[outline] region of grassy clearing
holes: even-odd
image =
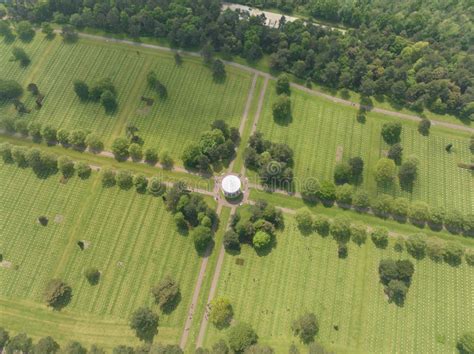
[[[323,238],[316,234],[304,236],[300,233],[293,218],[286,215],[284,231],[278,233],[276,246],[267,256],[259,257],[251,247],[244,246],[240,254],[235,256],[226,255],[217,294],[228,297],[233,305],[236,320],[248,321],[259,335],[260,343],[270,344],[279,353],[287,353],[292,342],[302,347],[298,340],[291,334],[291,322],[305,311],[312,311],[318,316],[320,324],[319,341],[338,352],[378,352],[452,352],[458,335],[474,326],[473,296],[474,272],[464,262],[459,268],[435,263],[427,259],[415,262],[415,274],[403,308],[387,302],[378,278],[378,265],[381,258],[407,258],[407,253],[397,254],[390,245],[386,250],[376,249],[370,240],[360,247],[350,243],[348,259],[337,258],[337,244],[329,237]],[[206,337],[206,346],[210,347],[217,339],[226,335],[226,330],[220,332],[211,326]],[[238,257],[244,260],[244,265],[235,264]],[[337,325],[339,330],[333,328]]]
[[[24,170],[12,165],[1,165],[0,178],[4,187],[1,191],[1,231],[0,245],[4,259],[13,263],[11,268],[0,268],[0,326],[26,332],[33,336],[44,335],[49,322],[56,330],[47,333],[62,339],[79,339],[86,345],[95,342],[109,348],[121,343],[134,342],[133,335],[127,325],[129,315],[136,308],[146,304],[158,309],[152,302],[150,288],[168,273],[181,283],[181,302],[171,314],[161,314],[157,341],[178,343],[189,305],[200,262],[191,238],[177,234],[171,215],[166,211],[160,198],[137,194],[134,190],[124,191],[117,188],[103,189],[96,173],[86,182],[74,177],[65,184],[59,183],[57,175],[44,180],[38,179],[29,168]],[[53,277],[60,277],[73,287],[73,297],[71,302],[62,312],[52,312],[42,305],[42,293],[45,282]],[[90,266],[98,267],[102,274],[100,283],[95,286],[90,286],[83,274],[84,269]],[[40,226],[35,220],[41,215],[47,215],[50,219],[47,227]],[[86,240],[91,245],[83,251],[76,245],[79,240]],[[92,332],[103,325],[108,329]],[[12,306],[2,304],[17,304]]]
[[[356,112],[354,108],[335,104],[327,100],[293,89],[292,96],[293,120],[287,125],[281,125],[274,122],[271,107],[276,97],[274,82],[270,82],[258,129],[264,133],[266,138],[276,142],[286,143],[295,151],[295,176],[300,182],[309,177],[332,180],[338,149],[342,149],[343,161],[353,156],[361,156],[365,164],[363,187],[373,196],[383,192],[418,200],[422,200],[434,206],[443,206],[448,209],[455,209],[467,214],[474,211],[474,179],[470,172],[457,166],[458,162],[469,162],[471,158],[468,143],[468,135],[464,133],[439,131],[433,127],[430,137],[423,137],[416,131],[416,125],[409,122],[403,122],[402,142],[405,157],[413,154],[420,159],[419,176],[411,193],[402,190],[398,187],[387,189],[377,187],[372,171],[379,158],[383,157],[389,146],[381,139],[380,132],[382,124],[390,119],[386,116],[370,113],[365,124],[358,123],[355,118]],[[449,143],[453,143],[455,148],[450,155],[445,150],[445,146]]]
[[[183,67],[176,67],[172,53],[81,38],[76,44],[64,44],[60,38],[48,41],[41,34],[37,34],[34,40],[27,44],[16,41],[10,44],[0,43],[0,52],[7,54],[0,56],[0,77],[18,80],[25,86],[34,81],[46,97],[42,110],[35,110],[33,96],[26,92],[23,99],[28,107],[33,108],[26,118],[69,129],[88,128],[100,134],[108,146],[115,137],[124,133],[126,121],[133,121],[140,130],[139,134],[144,138],[146,147],[152,146],[162,150],[167,149],[177,162],[186,144],[197,139],[202,132],[209,129],[210,122],[221,118],[233,126],[238,126],[251,82],[251,74],[232,67],[227,67],[227,78],[224,84],[214,83],[209,69],[202,65],[200,58],[184,57]],[[118,111],[108,115],[100,104],[89,102],[80,102],[73,90],[72,82],[76,79],[82,79],[89,83],[104,77],[110,77],[116,86],[118,94]],[[156,94],[147,89],[146,76],[149,70],[155,70],[160,81],[167,86],[168,99],[160,101]],[[18,63],[9,61],[11,48],[16,45],[24,48],[31,57],[31,63],[26,69],[20,69]],[[11,105],[2,105],[0,109],[0,113],[16,116],[17,114]],[[141,96],[153,97],[155,101],[152,107],[148,107],[140,100]]]

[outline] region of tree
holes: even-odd
[[[429,258],[434,261],[436,262],[440,262],[444,260],[445,248],[445,244],[443,241],[436,239],[428,239],[427,241],[426,252]]]
[[[152,177],[149,181],[148,187],[148,191],[151,195],[155,196],[159,196],[163,195],[166,191],[166,185],[157,177]]]
[[[32,122],[28,123],[28,131],[30,136],[32,137],[33,141],[38,143],[39,142],[42,140],[41,130],[41,125],[39,122],[31,121]]]
[[[11,338],[9,340],[4,348],[4,350],[7,354],[26,353],[27,353],[31,352],[32,346],[33,348],[32,339],[27,336],[28,335],[24,333],[20,333],[15,336]]]
[[[396,175],[396,167],[394,161],[386,158],[380,158],[376,164],[375,169],[375,178],[378,184],[387,185],[392,183]]]
[[[283,123],[289,122],[291,119],[291,101],[289,97],[285,95],[280,95],[282,96],[278,96],[277,100],[273,103],[272,107],[273,117],[276,122]]]
[[[50,125],[47,125],[43,126],[41,131],[41,135],[45,140],[48,144],[53,144],[56,142],[57,138],[57,132],[55,128]]]
[[[9,334],[7,330],[4,329],[6,328],[0,327],[0,348],[5,348],[5,346],[7,343],[10,337],[9,338]]]
[[[132,187],[133,183],[133,176],[131,171],[127,170],[119,170],[116,174],[115,178],[116,180],[117,185],[122,189],[129,189]]]
[[[28,124],[25,120],[21,119],[16,119],[14,125],[15,131],[20,134],[24,137],[27,137],[29,133],[28,132]],[[8,132],[9,131],[8,127],[7,129],[4,129]]]
[[[158,325],[159,318],[158,315],[148,308],[144,307],[140,307],[132,313],[130,321],[130,325],[131,329],[135,331],[136,335],[139,339],[149,341],[156,334]]]
[[[77,172],[77,175],[82,179],[88,179],[91,173],[91,168],[87,163],[80,161],[75,164],[75,168]]]
[[[410,219],[414,224],[422,226],[427,220],[429,216],[429,207],[425,202],[419,201],[414,201],[410,206],[408,211],[408,215]]]
[[[469,354],[474,353],[474,331],[470,331],[472,332],[466,332],[458,339],[457,344],[457,348],[461,354]]]
[[[409,236],[405,243],[406,245],[407,252],[415,258],[420,259],[424,258],[426,250],[426,235],[421,233],[417,233],[419,234],[414,234]]]
[[[315,215],[313,223],[313,227],[321,236],[325,236],[329,234],[330,227],[330,223],[328,218],[326,216],[322,215]]]
[[[60,279],[51,279],[47,284],[43,293],[43,298],[47,305],[56,309],[60,309],[68,304],[72,296],[72,288]]]
[[[372,202],[371,207],[375,215],[382,218],[387,218],[390,214],[392,210],[393,199],[394,198],[389,195],[385,194],[381,194]]]
[[[9,143],[7,142],[3,142],[5,143],[0,144],[0,154],[2,158],[5,163],[11,163],[15,160],[13,160],[12,151],[12,145]]]
[[[298,227],[303,233],[307,234],[311,233],[313,225],[313,220],[311,212],[306,208],[303,208],[298,210],[295,216],[296,222],[297,220]]]
[[[69,143],[70,135],[68,131],[64,129],[59,129],[57,133],[57,137],[58,141],[61,145],[65,146],[69,145]]]
[[[114,93],[113,93],[109,90],[105,90],[101,95],[100,97],[100,101],[106,112],[113,112],[115,111],[117,107],[117,103],[116,98]]]
[[[364,189],[359,189],[354,193],[353,198],[353,204],[356,210],[359,211],[364,211],[368,209],[370,205],[370,199],[367,191],[363,190]]]
[[[338,186],[336,190],[336,199],[339,205],[343,208],[349,208],[352,204],[353,191],[353,187],[350,185],[346,183],[341,186]]]
[[[104,145],[100,138],[100,136],[94,133],[91,133],[86,136],[85,143],[88,147],[91,152],[97,153],[103,150],[104,149]]]
[[[152,294],[155,298],[155,302],[159,305],[162,310],[167,310],[171,309],[175,305],[178,298],[180,294],[179,284],[173,279],[169,276],[167,276],[161,280],[159,284],[152,288]]]
[[[218,341],[212,346],[211,351],[212,354],[227,354],[229,353],[229,349],[226,343],[223,339],[221,339]]]
[[[54,35],[54,30],[50,23],[46,22],[43,22],[41,26],[41,30],[44,35],[49,39],[52,39]]]
[[[252,243],[256,250],[262,250],[268,247],[271,241],[271,237],[267,232],[261,231],[257,231],[253,237]]]
[[[257,335],[249,324],[242,322],[240,322],[233,326],[232,326],[228,332],[228,341],[230,349],[236,352],[241,352],[252,345],[256,343],[258,338]]]
[[[407,285],[403,282],[399,280],[394,279],[389,282],[386,288],[386,291],[387,295],[390,299],[392,301],[399,305],[403,304],[405,298],[408,291],[408,289]]]
[[[289,96],[291,94],[290,89],[290,85],[288,76],[286,74],[282,74],[278,76],[276,84],[276,91],[278,95],[280,95],[284,94]]]
[[[102,170],[101,175],[102,185],[105,187],[111,187],[115,185],[116,183],[116,172],[112,169],[108,167],[107,167]]]
[[[84,150],[86,146],[86,143],[85,143],[87,135],[88,135],[88,131],[82,130],[73,130],[70,134],[69,139],[68,139],[73,148],[77,150]]]
[[[444,223],[447,230],[452,233],[458,233],[462,231],[463,227],[463,219],[462,214],[455,210],[450,210],[452,211],[447,212],[445,216]]]
[[[350,233],[351,230],[350,219],[344,216],[338,216],[334,218],[332,223],[330,227],[330,231],[333,236],[334,239],[339,243],[347,243],[350,239],[351,234]]]
[[[193,230],[192,234],[196,250],[200,253],[205,251],[212,240],[212,233],[210,228],[200,225]]]
[[[346,183],[350,183],[352,179],[351,167],[348,163],[342,162],[337,164],[334,170],[334,180],[336,184],[341,185]]]
[[[212,66],[212,73],[214,81],[219,82],[221,82],[225,80],[226,74],[225,67],[223,63],[220,59],[216,59],[218,60],[214,60]]]
[[[430,228],[439,230],[442,228],[445,216],[445,212],[444,208],[440,207],[431,207],[430,205],[429,210],[428,221]]]
[[[223,328],[229,326],[232,319],[233,313],[232,305],[228,299],[223,297],[217,297],[212,300],[210,306],[211,310],[210,315],[210,321],[218,328]]]
[[[28,150],[27,147],[23,146],[13,146],[11,150],[12,156],[15,163],[20,167],[27,167],[28,165],[27,154]]]
[[[6,40],[13,40],[14,38],[14,36],[10,26],[8,22],[0,19],[0,35],[4,36]]]
[[[457,265],[461,264],[463,253],[464,255],[464,248],[459,245],[458,243],[452,241],[447,243],[445,248],[444,257],[445,262],[453,266],[457,266]]]
[[[417,172],[418,160],[414,157],[410,157],[407,161],[403,162],[403,163],[400,167],[398,175],[400,183],[401,186],[406,189],[411,190],[412,187],[415,181],[417,176]]]
[[[13,80],[8,80],[0,79],[0,100],[7,100],[16,99],[20,97],[23,93],[23,89],[20,84]]]
[[[418,124],[418,131],[420,134],[424,136],[428,136],[429,134],[430,129],[431,125],[431,121],[429,120],[430,119],[424,118],[420,120]]]
[[[24,67],[28,66],[30,64],[31,60],[29,56],[25,51],[24,49],[17,47],[13,47],[12,50],[13,57],[15,61],[19,61],[21,66]]]
[[[320,184],[318,180],[314,178],[311,178],[303,182],[301,194],[303,199],[307,202],[311,203],[315,203],[317,200],[319,194],[320,188]]]
[[[94,267],[90,267],[85,270],[84,274],[87,280],[91,285],[95,285],[99,282],[101,274],[98,268]]]
[[[324,203],[328,204],[333,202],[336,198],[336,187],[333,182],[327,180],[323,180],[321,183],[320,188],[318,192],[318,198]]]
[[[397,165],[400,165],[402,157],[403,149],[402,145],[399,143],[394,143],[390,148],[387,155],[388,158],[393,160]]]
[[[74,166],[74,162],[67,156],[60,156],[58,159],[58,167],[59,171],[63,174],[64,178],[69,178],[73,176],[75,171]]]
[[[77,33],[74,29],[73,26],[67,25],[63,25],[61,31],[61,35],[63,38],[64,42],[68,42],[73,43],[71,42],[76,42],[78,38],[78,34]]]
[[[351,237],[352,241],[356,243],[358,245],[364,244],[367,238],[367,226],[364,224],[360,222],[356,222],[351,225]]]
[[[381,248],[383,249],[387,247],[388,243],[388,231],[386,228],[382,227],[377,227],[372,231],[371,236],[371,238],[376,247]]]
[[[75,341],[70,341],[61,351],[62,353],[73,354],[85,354],[88,352],[87,351],[79,342]]]
[[[397,143],[400,141],[400,137],[402,129],[402,127],[400,123],[396,122],[387,122],[389,123],[384,123],[382,127],[381,134],[385,142],[390,145]]]
[[[233,250],[237,251],[240,250],[240,246],[239,237],[237,233],[234,230],[230,229],[224,234],[224,237],[223,244],[226,250]]]
[[[133,348],[125,345],[120,345],[116,347],[115,347],[112,352],[114,354],[135,354],[135,352]]]
[[[88,99],[89,99],[89,88],[87,84],[84,81],[80,80],[75,80],[73,83],[74,90],[76,94],[79,98],[80,100],[84,101]]]
[[[35,34],[35,32],[30,22],[26,21],[21,21],[17,23],[16,27],[16,31],[19,37],[22,41],[31,41]]]
[[[136,174],[133,178],[133,184],[135,187],[137,192],[142,194],[146,192],[148,184],[148,180],[144,174]]]
[[[129,140],[124,137],[118,137],[113,141],[112,146],[112,151],[115,157],[118,161],[123,161],[127,159],[129,155]]]
[[[154,148],[149,148],[145,150],[144,154],[144,158],[145,162],[150,163],[148,164],[154,165],[158,162],[159,158],[158,157],[158,151]]]
[[[294,320],[291,327],[293,332],[295,336],[299,336],[302,342],[307,344],[313,341],[319,329],[319,325],[316,316],[312,313],[307,313]]]
[[[96,81],[90,88],[89,93],[89,98],[94,101],[98,101],[102,98],[101,97],[104,92],[109,91],[115,97],[117,92],[116,91],[115,87],[111,80],[111,79],[106,77]]]
[[[143,159],[143,155],[142,148],[139,144],[135,143],[131,143],[133,144],[130,144],[128,151],[131,158],[135,161],[140,161]]]
[[[160,157],[161,164],[164,169],[172,169],[174,164],[173,158],[171,156],[168,151],[163,151]]]

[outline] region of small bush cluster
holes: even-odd
[[[74,91],[81,101],[89,101],[100,102],[107,112],[114,112],[117,108],[117,94],[116,89],[112,82],[110,78],[104,78],[97,81],[90,87],[87,83],[81,80],[74,80],[73,85]]]
[[[386,295],[390,298],[388,299],[400,306],[403,305],[409,287],[411,283],[411,279],[415,270],[412,262],[408,260],[398,260],[386,259],[380,261],[379,268],[379,274],[381,283],[384,285]]]

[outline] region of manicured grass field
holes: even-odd
[[[168,273],[180,283],[181,301],[171,314],[161,314],[157,341],[177,343],[180,337],[199,268],[200,259],[197,255],[191,238],[177,234],[171,215],[165,210],[161,198],[137,194],[135,190],[123,191],[116,187],[108,189],[103,188],[96,173],[84,182],[75,176],[65,184],[60,183],[58,174],[45,180],[38,179],[30,169],[21,169],[13,165],[0,165],[1,192],[0,247],[4,260],[12,263],[11,268],[0,268],[0,325],[12,330],[27,332],[30,336],[57,335],[59,339],[78,339],[86,345],[95,342],[109,348],[118,344],[138,343],[127,324],[130,312],[143,305],[150,305],[160,313],[159,308],[153,304],[150,288]],[[53,277],[59,277],[71,285],[73,292],[71,303],[60,312],[50,311],[42,302],[42,293],[46,282]],[[91,286],[83,275],[84,269],[94,265],[102,272],[99,285]],[[49,216],[49,223],[45,228],[36,222],[39,215]],[[76,243],[84,239],[90,246],[82,251]],[[56,330],[48,330],[49,321]]]
[[[458,162],[469,163],[471,158],[468,143],[468,136],[462,133],[446,133],[433,128],[429,137],[423,137],[416,131],[416,124],[404,121],[401,142],[404,148],[403,155],[407,157],[413,154],[420,160],[418,178],[411,193],[402,190],[397,186],[388,190],[377,187],[373,174],[375,164],[389,148],[380,135],[381,127],[390,118],[370,113],[365,124],[357,123],[355,108],[336,104],[324,99],[293,89],[291,94],[293,115],[292,121],[287,125],[281,125],[274,122],[271,107],[276,98],[274,81],[268,87],[262,115],[258,125],[258,130],[262,131],[267,139],[277,142],[287,143],[295,152],[295,174],[298,185],[309,177],[332,180],[338,150],[343,161],[355,156],[363,157],[365,165],[362,187],[366,189],[374,196],[382,192],[404,196],[410,199],[422,200],[433,206],[440,206],[461,211],[466,214],[474,212],[474,176],[466,169],[462,169],[457,166]],[[444,147],[449,143],[453,143],[454,151],[448,155]]]
[[[0,77],[15,79],[25,87],[32,82],[36,83],[42,93],[46,95],[43,108],[36,110],[33,96],[26,91],[23,99],[32,112],[24,117],[68,129],[88,128],[100,134],[108,146],[115,137],[125,133],[125,126],[128,121],[133,121],[140,129],[139,134],[145,139],[145,147],[155,147],[161,150],[168,150],[178,163],[182,151],[189,142],[196,140],[202,132],[209,129],[209,125],[216,119],[221,119],[238,128],[251,82],[251,74],[232,67],[227,67],[227,77],[224,83],[213,83],[211,70],[203,65],[200,58],[185,57],[182,67],[177,67],[171,53],[126,45],[116,44],[81,38],[76,44],[66,44],[59,38],[49,41],[38,33],[32,42],[25,44],[18,40],[10,44],[0,42]],[[118,110],[112,114],[107,114],[99,103],[81,102],[73,91],[73,80],[80,79],[92,84],[95,80],[109,76],[115,85],[118,93]],[[146,76],[149,70],[154,70],[159,80],[167,86],[168,98],[163,101],[147,87]],[[12,46],[21,46],[31,55],[31,64],[25,69],[19,68],[19,63],[9,61]],[[12,105],[2,105],[0,109],[0,113],[17,116]],[[151,107],[147,107],[141,100],[141,96],[153,97],[155,101]]]
[[[234,310],[234,319],[250,323],[258,334],[260,343],[271,345],[279,353],[287,353],[292,341],[303,349],[298,339],[291,334],[291,322],[305,311],[311,311],[317,315],[320,325],[318,341],[338,352],[355,353],[421,352],[438,353],[455,351],[455,341],[461,333],[472,328],[474,324],[474,270],[464,263],[458,267],[435,263],[428,259],[416,261],[405,253],[395,253],[391,245],[385,250],[376,249],[370,240],[360,247],[350,242],[348,258],[340,260],[337,255],[337,243],[329,236],[324,238],[315,233],[304,237],[298,230],[293,217],[285,216],[285,230],[278,233],[276,247],[266,256],[258,256],[252,248],[244,246],[239,256],[226,255],[218,287],[218,296],[224,296],[230,299]],[[389,258],[411,258],[415,265],[415,273],[404,307],[388,303],[378,276],[379,260]],[[210,325],[205,342],[206,348],[222,337],[226,337],[226,330],[219,331]],[[238,258],[243,259],[243,266],[236,263]]]

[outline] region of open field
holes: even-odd
[[[59,183],[59,176],[55,175],[45,180],[38,179],[31,170],[19,168],[13,165],[0,165],[1,195],[1,232],[0,245],[4,260],[12,262],[12,268],[0,268],[0,325],[13,330],[24,331],[33,336],[52,335],[60,339],[77,339],[87,345],[95,342],[109,348],[121,343],[117,338],[123,338],[123,343],[138,343],[127,324],[129,314],[139,306],[152,304],[150,288],[168,273],[180,283],[181,301],[171,314],[161,314],[157,341],[178,343],[200,263],[191,238],[177,234],[171,215],[165,210],[161,199],[139,194],[133,190],[123,191],[118,188],[104,189],[97,175],[93,174],[89,180],[84,181],[74,177],[66,185]],[[52,312],[42,305],[42,293],[45,283],[52,277],[60,277],[72,286],[73,292],[71,303],[61,312]],[[90,286],[83,274],[84,269],[95,265],[102,273],[101,280],[97,286]],[[48,226],[44,227],[37,224],[36,219],[40,215],[46,215],[50,218]],[[81,239],[91,244],[83,252],[76,244]],[[56,330],[48,330],[47,325],[50,321]]]
[[[196,140],[202,132],[209,129],[210,123],[217,119],[223,119],[233,126],[238,127],[251,82],[251,74],[232,67],[227,67],[227,79],[223,84],[214,83],[210,69],[202,65],[199,58],[184,57],[184,64],[178,68],[171,53],[81,38],[76,44],[66,44],[59,38],[49,41],[38,33],[32,42],[26,44],[19,41],[10,44],[0,41],[0,77],[15,79],[25,87],[31,82],[36,83],[42,93],[46,95],[43,108],[39,110],[33,109],[27,118],[69,129],[88,128],[101,135],[108,146],[116,136],[124,134],[127,121],[133,121],[140,130],[139,134],[145,139],[145,147],[157,147],[160,151],[167,149],[178,163],[182,151],[189,142]],[[95,80],[110,76],[118,91],[118,110],[112,114],[105,113],[103,107],[97,103],[80,101],[74,92],[72,84],[75,79],[80,79],[92,84]],[[167,86],[168,98],[162,101],[147,88],[146,77],[149,70],[155,70],[160,81]],[[31,63],[26,69],[21,69],[18,63],[9,61],[12,46],[23,47],[31,57]],[[2,105],[0,109],[0,113],[17,116],[12,106]],[[156,99],[152,107],[146,107],[140,99],[142,95]],[[24,100],[28,107],[33,108],[34,100],[30,93],[24,93]]]
[[[325,345],[339,352],[377,352],[452,352],[458,335],[474,326],[473,288],[474,272],[464,263],[458,267],[435,263],[427,259],[415,262],[415,274],[403,308],[388,303],[378,278],[378,265],[381,258],[408,258],[407,253],[397,254],[390,245],[386,250],[376,249],[370,240],[360,247],[350,242],[348,258],[342,259],[337,258],[337,243],[330,237],[323,238],[315,233],[305,237],[298,231],[293,217],[285,216],[285,230],[278,233],[276,247],[266,256],[259,257],[251,247],[244,246],[239,256],[226,255],[218,287],[218,295],[228,297],[233,305],[234,319],[250,323],[259,335],[259,342],[270,345],[279,353],[287,353],[291,342],[301,346],[291,332],[291,322],[304,311],[313,311],[319,319],[320,329],[317,339]],[[219,331],[210,325],[205,341],[206,347],[210,347],[218,338],[225,336],[226,330]],[[236,258],[244,259],[243,265],[236,264]],[[332,326],[339,326],[338,331]]]
[[[264,133],[266,139],[276,142],[286,143],[295,151],[295,176],[300,182],[309,177],[332,180],[338,150],[343,161],[355,156],[361,156],[365,163],[362,187],[368,190],[372,197],[382,192],[404,196],[410,199],[422,200],[434,206],[443,206],[448,209],[455,209],[467,214],[474,211],[474,179],[470,171],[457,167],[458,162],[469,163],[471,158],[467,134],[455,132],[450,133],[433,128],[429,137],[423,137],[416,131],[416,124],[404,121],[401,142],[404,148],[404,157],[414,154],[420,161],[418,176],[412,194],[395,187],[388,190],[377,187],[373,174],[375,164],[389,148],[380,135],[381,126],[390,118],[377,114],[369,113],[365,124],[361,124],[356,121],[356,109],[339,105],[294,89],[291,93],[293,117],[289,125],[281,125],[274,122],[271,107],[276,98],[274,81],[268,88],[261,118],[257,128]],[[445,150],[445,146],[449,143],[454,144],[454,151],[449,155]]]

